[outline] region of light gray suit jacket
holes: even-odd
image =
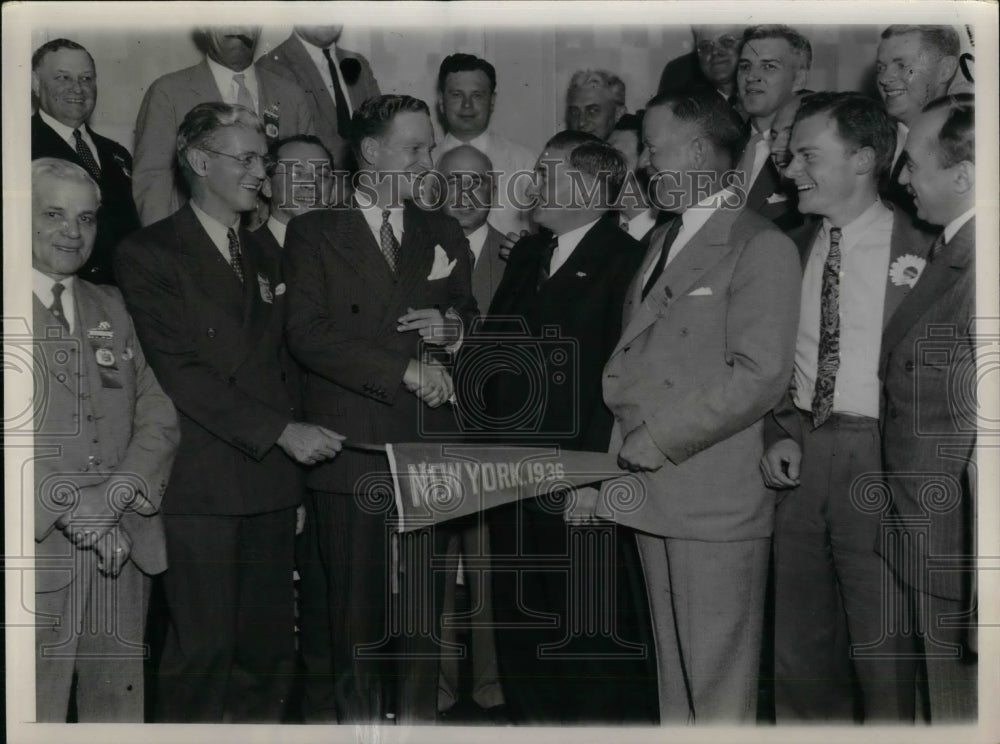
[[[625,435],[644,424],[667,461],[659,470],[638,475],[644,490],[629,510],[622,510],[617,519],[628,526],[656,535],[693,540],[730,541],[769,537],[773,530],[774,495],[763,486],[757,469],[762,450],[762,419],[784,394],[792,370],[800,297],[801,269],[795,245],[769,222],[752,210],[717,210],[664,270],[644,301],[641,296],[644,273],[659,253],[668,225],[658,228],[625,300],[622,336],[604,370],[604,399],[616,418],[610,451],[617,452]],[[605,494],[609,496],[617,481],[605,482]]]
[[[176,142],[177,130],[187,113],[199,103],[223,101],[207,62],[203,59],[199,64],[159,77],[148,89],[141,104],[135,127],[135,150],[133,160],[133,193],[141,224],[146,227],[176,212],[188,199],[187,191],[180,179],[176,164]],[[277,139],[300,134],[315,134],[315,126],[305,93],[294,83],[256,65],[259,88],[258,113],[278,109]]]
[[[69,584],[74,576],[73,546],[55,524],[68,508],[59,496],[69,486],[81,487],[99,485],[113,475],[129,477],[143,497],[137,508],[124,511],[118,525],[133,539],[130,559],[146,574],[157,574],[167,568],[165,541],[159,509],[180,437],[177,413],[170,399],[164,394],[146,361],[118,289],[75,279],[75,333],[68,335],[43,303],[33,297],[36,396],[35,441],[35,488],[36,592],[55,591]],[[113,356],[112,367],[97,364],[97,346],[104,342]],[[106,343],[96,337],[110,333]]]

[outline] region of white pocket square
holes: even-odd
[[[702,287],[696,289],[689,293],[689,296],[709,296],[713,295],[713,290],[709,287]]]
[[[275,288],[274,293],[275,296],[280,296],[284,294],[286,290],[286,286],[283,282],[278,284]]]
[[[771,204],[782,203],[788,201],[788,196],[781,192],[775,192],[766,198],[766,204]]]
[[[448,257],[444,250],[440,245],[436,245],[434,251],[435,251],[434,260],[431,270],[427,278],[428,281],[432,281],[449,277],[456,264],[456,260],[448,261]]]

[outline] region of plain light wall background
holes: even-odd
[[[443,57],[458,51],[475,54],[493,62],[498,74],[497,102],[491,126],[499,133],[536,151],[563,125],[565,94],[570,77],[578,68],[603,68],[616,73],[626,82],[628,110],[640,109],[656,91],[663,66],[673,58],[691,51],[693,44],[689,25],[677,24],[519,28],[430,27],[346,26],[338,44],[368,57],[383,93],[404,93],[421,98],[435,107],[437,70]],[[98,102],[91,124],[95,130],[118,141],[132,150],[135,120],[143,95],[151,83],[163,74],[197,63],[201,59],[188,30],[128,31],[60,26],[55,23],[32,34],[32,50],[51,39],[65,37],[84,45],[95,58],[98,78]],[[814,59],[808,85],[813,90],[860,90],[873,93],[874,55],[883,25],[796,26],[812,43]],[[291,33],[291,25],[265,25],[257,50],[258,56],[280,44]],[[964,29],[959,29],[965,48],[970,44]],[[443,135],[435,115],[438,142]]]

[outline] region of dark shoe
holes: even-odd
[[[486,716],[490,723],[497,726],[512,726],[513,724],[510,718],[508,709],[505,703],[485,709]]]

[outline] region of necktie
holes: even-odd
[[[829,417],[833,408],[835,382],[840,360],[839,353],[839,279],[841,267],[841,253],[840,249],[841,229],[835,227],[830,230],[830,249],[823,269],[821,296],[821,320],[818,353],[817,375],[812,403],[813,427],[820,427]]]
[[[350,124],[351,118],[350,109],[345,95],[339,81],[336,64],[331,56],[329,48],[324,48],[322,52],[327,61],[332,81],[336,111],[338,132],[342,139],[347,139],[350,135]]]
[[[244,283],[244,273],[242,263],[242,256],[240,244],[238,236],[235,230],[230,228],[227,233],[231,263],[232,269],[241,283]]]
[[[641,297],[643,301],[662,274],[671,248],[677,236],[682,225],[682,219],[678,217],[673,219],[664,237],[663,245],[660,254],[654,267],[643,287]]]
[[[553,255],[555,250],[558,245],[558,236],[552,235],[550,239],[541,250],[540,255],[540,261],[537,281],[536,284],[536,291],[540,290],[542,286],[550,277],[550,267]]]
[[[237,98],[236,103],[249,109],[256,112],[252,97],[245,83],[245,76],[243,73],[233,74],[233,81],[237,87]]]
[[[66,287],[62,283],[56,282],[52,288],[53,300],[50,311],[56,318],[67,332],[71,331],[65,314],[61,298],[61,296]]]
[[[946,246],[946,244],[943,231],[942,231],[935,240],[928,252],[927,259],[928,264],[931,263],[939,256]]]
[[[76,145],[76,151],[88,173],[96,180],[99,180],[101,173],[100,168],[90,148],[84,140],[79,129],[74,129],[73,134]]]
[[[383,210],[382,215],[382,222],[380,230],[380,239],[382,252],[391,270],[395,272],[400,256],[400,245],[393,232],[392,226],[390,223],[390,210]]]

